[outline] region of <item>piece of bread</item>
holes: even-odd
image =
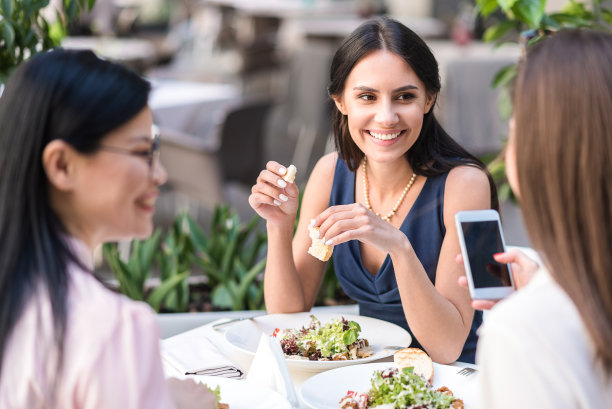
[[[319,236],[318,232],[319,228],[308,225],[309,233],[312,243],[308,250],[309,254],[322,261],[327,261],[331,256],[333,252],[333,245],[331,246],[325,244],[322,239],[318,238]]]
[[[415,373],[427,380],[432,385],[434,375],[433,362],[427,353],[418,348],[404,348],[394,353],[394,361],[398,368],[401,369],[407,367],[413,367]]]
[[[297,171],[296,167],[294,165],[290,165],[287,169],[287,171],[285,175],[283,177],[284,180],[290,183],[292,183],[294,182]]]

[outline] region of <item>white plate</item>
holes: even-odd
[[[347,314],[329,313],[316,313],[315,316],[324,324],[330,322],[332,318],[339,319],[340,317],[357,322],[361,328],[360,337],[368,340],[374,351],[372,356],[355,360],[337,361],[315,361],[287,358],[288,369],[317,373],[322,371],[349,365],[360,364],[373,361],[391,356],[397,349],[408,347],[412,340],[410,334],[402,328],[392,323],[368,317]],[[275,329],[299,328],[310,325],[311,320],[309,312],[292,314],[273,314],[261,316],[250,320],[242,321],[233,325],[226,330],[225,337],[229,344],[240,351],[254,356],[262,333],[271,335]]]
[[[221,402],[229,404],[230,409],[268,409],[272,408],[279,409],[292,409],[290,404],[286,399],[276,392],[272,390],[245,380],[238,380],[219,377],[193,375],[191,376],[182,376],[179,378],[189,378],[193,379],[197,382],[206,384],[209,388],[213,389],[219,386],[220,392]]]
[[[374,371],[395,366],[392,362],[386,363],[372,363],[350,367],[340,368],[314,375],[303,383],[299,392],[300,398],[310,409],[339,409],[338,403],[346,394],[349,390],[364,393],[368,391],[371,385],[370,380]],[[456,397],[463,400],[466,409],[479,409],[477,389],[477,373],[467,376],[457,374],[462,368],[434,363],[434,374],[433,387],[447,386]]]

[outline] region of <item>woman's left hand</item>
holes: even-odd
[[[314,226],[319,226],[319,233],[321,238],[325,238],[325,243],[335,245],[352,240],[357,240],[366,244],[372,245],[382,251],[389,253],[391,249],[398,246],[403,240],[407,240],[406,236],[398,229],[388,222],[385,221],[359,203],[354,204],[333,206],[327,209],[314,219]]]

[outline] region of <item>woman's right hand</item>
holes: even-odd
[[[513,249],[504,253],[498,253],[493,256],[496,261],[500,263],[510,263],[515,289],[519,289],[527,285],[540,267],[538,263],[529,257],[523,252],[517,249]],[[489,310],[498,302],[491,300],[474,300],[470,303],[474,309],[481,310]],[[462,286],[467,288],[468,284],[466,276],[459,276],[458,283]],[[463,259],[460,253],[455,260],[462,265]]]
[[[249,204],[256,212],[259,215],[270,223],[277,225],[294,222],[297,212],[299,204],[299,191],[295,183],[286,182],[282,176],[287,172],[287,168],[274,161],[269,161],[266,166],[266,169],[262,170],[257,179],[256,183],[252,188],[252,192],[249,198]]]

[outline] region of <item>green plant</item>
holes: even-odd
[[[177,274],[167,274],[159,286],[149,292],[145,286],[152,270],[154,259],[159,249],[161,238],[161,230],[157,229],[151,237],[143,241],[134,240],[131,245],[130,257],[126,261],[122,261],[117,243],[107,243],[103,245],[103,252],[106,259],[119,284],[119,291],[134,300],[145,301],[156,311],[160,311],[165,301],[174,291],[178,291],[182,286],[186,285],[186,280],[189,274],[189,270],[183,271]]]
[[[263,284],[262,273],[266,263],[265,250],[267,243],[267,235],[258,230],[259,217],[255,217],[245,225],[240,223],[238,216],[226,206],[218,206],[214,212],[209,235],[205,235],[201,228],[190,219],[187,220],[196,253],[194,259],[195,263],[202,268],[209,279],[209,284],[212,289],[211,298],[213,306],[235,310],[263,308]]]
[[[164,308],[170,311],[183,312],[188,310],[189,306],[190,296],[189,286],[187,279],[192,268],[192,261],[194,250],[188,227],[192,219],[185,213],[177,216],[173,224],[161,245],[161,251],[156,255],[156,259],[159,270],[162,283],[176,283],[168,293],[164,301]]]
[[[92,9],[95,4],[96,0],[62,0],[62,10],[55,10],[55,20],[50,22],[43,10],[49,7],[50,0],[0,0],[0,84],[4,83],[14,68],[22,62],[37,53],[58,46],[62,38],[67,35],[67,25],[78,17],[80,13]]]
[[[588,2],[569,0],[567,4],[561,11],[548,14],[546,10],[546,0],[476,0],[478,12],[484,18],[491,16],[496,12],[504,16],[484,32],[482,40],[500,45],[507,42],[519,43],[524,49],[541,40],[548,35],[560,29],[586,27],[594,29],[610,31],[612,23],[612,9],[608,8],[612,4],[612,0],[592,0]],[[517,73],[517,62],[501,69],[493,79],[492,87],[500,89],[499,111],[502,118],[508,119],[512,113],[510,90]],[[501,200],[513,197],[505,176],[505,163],[501,153],[488,163],[489,170],[499,186],[499,195]]]

